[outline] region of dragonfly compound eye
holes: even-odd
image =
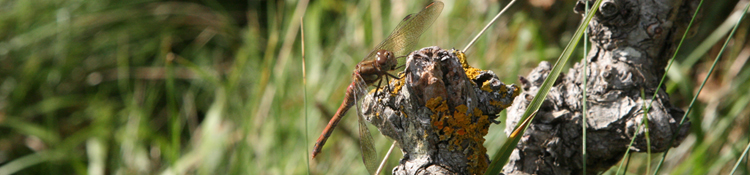
[[[379,50],[377,53],[377,63],[380,65],[384,65],[389,62],[388,61],[388,60],[393,59],[392,56],[391,52],[384,50]]]

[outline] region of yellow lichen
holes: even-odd
[[[394,81],[395,81],[395,83],[393,87],[393,91],[392,89],[391,94],[393,96],[399,92],[405,83],[405,75],[402,71],[402,73],[399,73],[399,79],[391,80]]]
[[[504,104],[500,101],[494,100],[490,100],[490,105],[500,108],[506,108],[510,106],[512,104]]]
[[[469,79],[473,79],[478,76],[481,72],[483,70],[476,68],[475,68],[469,65],[466,59],[466,57],[464,53],[460,51],[456,50],[454,50],[454,53],[458,59],[462,66],[466,74]]]
[[[468,107],[465,105],[460,105],[456,107],[456,111],[453,118],[455,120],[454,122],[457,127],[466,127],[470,122],[471,118],[468,116],[466,116],[467,110],[468,112]]]
[[[487,92],[492,92],[491,85],[490,81],[485,81],[482,85],[481,89]],[[501,88],[503,88],[502,86]]]
[[[375,88],[369,91],[368,93],[371,94],[375,93],[376,90],[379,92],[381,88],[377,87],[379,88]]]
[[[501,86],[499,90],[499,92],[500,92],[502,96],[501,98],[505,98],[508,94],[507,93],[507,88],[505,86]]]

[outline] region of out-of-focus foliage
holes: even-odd
[[[26,174],[136,174],[174,173],[229,174],[303,174],[308,172],[307,159],[313,143],[342,99],[354,66],[408,14],[418,12],[428,1],[314,1],[307,3],[292,1],[233,1],[211,0],[198,1],[116,0],[85,1],[23,0],[0,0],[0,174],[11,172]],[[744,20],[717,72],[700,98],[701,102],[691,117],[694,133],[671,153],[663,172],[725,173],[748,141],[748,109],[750,69],[744,68],[750,53],[748,42],[748,20]],[[468,51],[469,62],[476,67],[493,70],[507,83],[514,83],[519,75],[524,75],[540,61],[557,58],[582,16],[572,13],[573,1],[536,0],[527,2],[520,1]],[[445,48],[462,48],[508,2],[504,1],[446,1],[443,13],[423,36],[417,47],[436,45]],[[677,104],[690,98],[711,60],[684,61],[688,54],[707,38],[728,16],[737,1],[707,3],[697,34],[683,47],[667,89]],[[318,158],[310,161],[309,171],[316,174],[361,174],[366,172],[358,152],[354,114],[349,114],[334,132]],[[495,152],[504,137],[502,125],[493,125],[485,143],[489,152]],[[307,85],[302,83],[300,19],[303,14]],[[375,134],[376,147],[382,157],[390,145],[391,140]],[[386,172],[396,164],[401,155],[397,149],[386,166]],[[644,172],[645,165],[631,164],[630,172]],[[718,47],[713,47],[705,58],[716,54]],[[307,102],[303,100],[303,88],[307,88]]]

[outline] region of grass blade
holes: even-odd
[[[378,168],[375,174],[375,175],[379,175],[388,159],[393,150],[394,149],[397,142],[395,141],[394,141],[386,154],[381,162],[381,163]]]
[[[619,174],[620,171],[623,167],[624,165],[625,169],[624,168],[623,173],[624,175],[626,171],[627,172],[628,165],[629,163],[630,157],[630,149],[627,149],[624,155],[624,157],[627,157],[627,160],[625,161],[621,161],[621,162],[617,169],[616,174]],[[632,138],[630,143],[628,146],[628,148],[632,147],[632,146],[637,135],[637,132],[636,132]],[[635,131],[639,131],[642,126],[643,125],[638,125],[637,129]],[[626,164],[624,163],[627,162],[628,164]]]
[[[472,39],[468,45],[461,51],[465,53],[478,39],[499,17],[512,5],[513,5],[516,0],[511,0],[508,5],[505,6],[489,23],[476,35],[474,39]]]
[[[308,127],[308,123],[307,107],[308,109],[307,100],[307,84],[306,79],[307,81],[306,74],[305,46],[304,33],[304,15],[300,18],[301,50],[301,55],[302,63],[301,61],[302,73],[302,77],[303,85],[302,83],[303,95],[303,109],[304,109],[303,113],[305,122],[304,123],[305,125],[304,130],[305,136],[304,149],[306,152],[306,158],[307,174],[310,174],[310,159],[309,155],[310,155],[308,147],[309,140]]]
[[[642,124],[645,131],[645,137],[647,146],[646,173],[644,174],[649,174],[651,161],[651,152],[650,137],[649,135],[650,131],[648,123],[649,122],[648,117],[649,109],[651,108],[646,108],[644,111],[642,119]],[[644,100],[646,97],[644,89],[641,89],[641,96]],[[646,106],[645,101],[644,102],[643,106]],[[639,131],[636,131],[636,135],[637,133]]]
[[[581,124],[582,130],[582,159],[583,169],[582,174],[587,174],[586,150],[587,144],[586,145],[587,139],[587,98],[587,80],[588,60],[586,59],[588,54],[588,49],[587,45],[588,41],[588,27],[584,31],[583,54],[583,58],[580,60],[583,64],[583,72],[582,95],[582,112],[582,120]],[[585,1],[585,16],[589,15],[589,1]]]
[[[748,144],[740,157],[736,162],[736,163],[733,168],[731,172],[732,173],[728,173],[731,175],[734,174],[741,163],[743,158],[745,158],[746,157],[748,152],[750,149],[750,143],[748,143]]]

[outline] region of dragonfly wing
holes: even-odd
[[[373,145],[373,138],[369,131],[369,130],[362,116],[359,116],[359,122],[360,144],[360,149],[361,147],[363,161],[367,169],[370,174],[374,174],[378,166],[378,157],[375,149]]]
[[[437,1],[430,4],[418,13],[409,15],[404,18],[384,41],[377,45],[374,50],[365,57],[364,60],[374,59],[375,55],[378,50],[387,50],[392,52],[397,56],[402,56],[407,54],[418,41],[421,35],[426,29],[430,27],[442,11],[444,4],[441,2]]]
[[[357,113],[359,126],[359,132],[360,148],[362,155],[363,161],[369,173],[370,174],[374,174],[378,167],[378,157],[375,149],[373,143],[373,138],[371,134],[365,121],[364,115],[360,107],[362,99],[366,93],[367,85],[362,81],[356,81],[355,79],[356,84],[355,93],[353,93],[356,102],[355,109]],[[355,77],[358,78],[361,80],[361,77]],[[360,76],[355,74],[354,76]]]

